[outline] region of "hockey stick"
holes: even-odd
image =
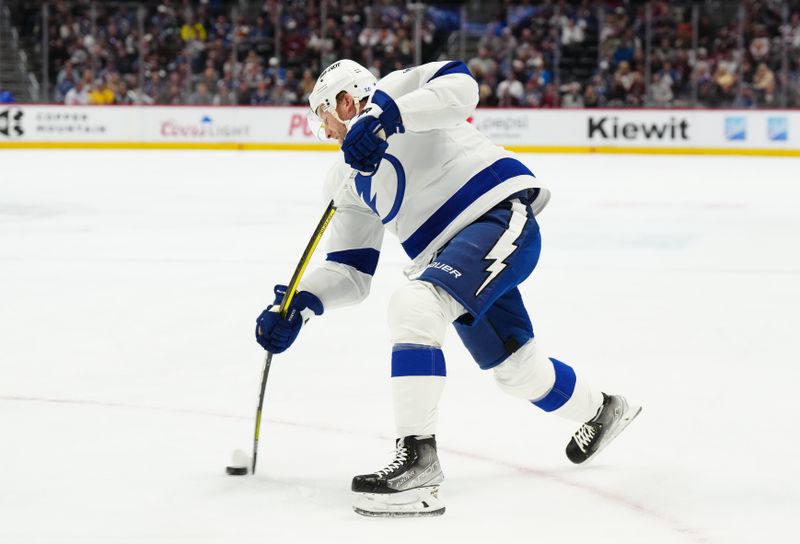
[[[336,210],[333,199],[327,207],[306,247],[289,283],[287,290],[280,305],[279,312],[281,318],[285,319],[292,300],[297,290],[298,285],[318,244],[324,232],[330,223]],[[251,473],[255,475],[262,413],[266,386],[273,355],[270,351],[265,354],[264,368],[262,375],[258,405],[256,414]]]

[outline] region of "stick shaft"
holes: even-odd
[[[251,473],[255,475],[257,461],[258,447],[261,423],[262,410],[263,406],[267,381],[273,355],[271,352],[267,352],[265,356],[264,366],[263,370],[258,404],[255,421],[253,449]]]
[[[290,281],[280,307],[280,316],[285,318],[300,281],[316,248],[319,243],[324,232],[330,223],[336,210],[333,199],[328,205],[304,251]],[[256,413],[251,473],[255,475],[261,422],[266,386],[273,354],[267,351],[265,357],[258,404]]]

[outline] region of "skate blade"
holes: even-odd
[[[396,493],[384,494],[360,493],[359,498],[353,508],[356,513],[368,517],[421,517],[438,516],[444,514],[445,507],[442,501],[438,497],[438,486],[429,486]]]
[[[605,440],[601,443],[597,449],[586,461],[588,461],[592,459],[599,453],[621,433],[642,411],[642,407],[637,405],[630,405],[626,403],[626,407],[625,411],[620,419],[618,424],[614,427]]]

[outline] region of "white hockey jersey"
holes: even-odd
[[[391,73],[378,82],[377,88],[390,96],[398,106],[405,131],[389,137],[387,151],[375,175],[366,176],[351,170],[340,153],[328,174],[325,184],[326,202],[333,197],[338,208],[327,233],[327,262],[307,275],[301,282],[300,289],[310,291],[320,298],[326,309],[358,302],[368,294],[372,276],[376,268],[385,229],[395,235],[413,262],[406,272],[410,277],[422,271],[437,253],[455,234],[512,194],[528,189],[539,188],[539,194],[532,206],[536,214],[547,204],[550,192],[540,186],[530,171],[509,152],[493,144],[468,121],[478,102],[478,85],[465,65],[457,61],[442,61]]]

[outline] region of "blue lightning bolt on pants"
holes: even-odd
[[[432,263],[424,270],[418,279],[440,286],[467,309],[468,313],[453,324],[463,342],[482,369],[494,368],[534,336],[531,322],[517,286],[531,274],[537,264],[541,248],[539,227],[533,215],[527,195],[516,196],[499,204],[476,221],[459,232],[439,253]]]

